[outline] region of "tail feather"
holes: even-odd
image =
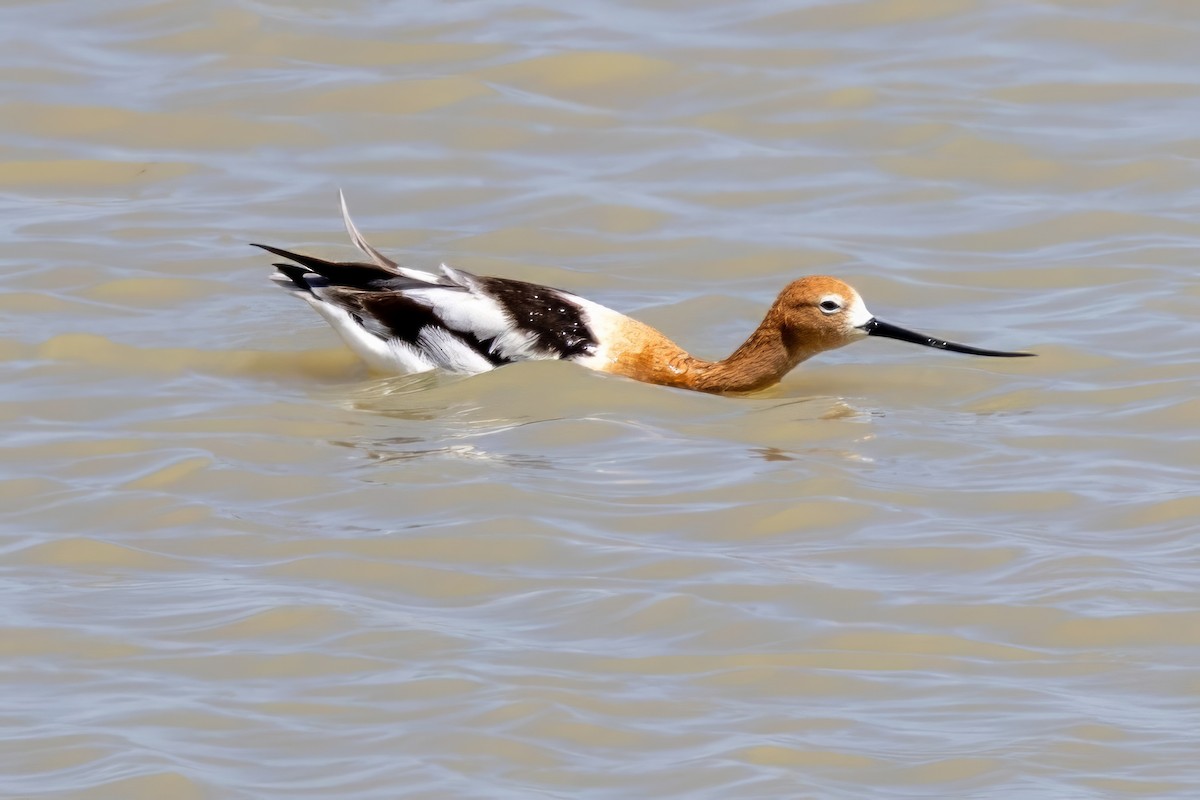
[[[350,217],[344,195],[339,192],[344,224],[355,246],[370,258],[370,262],[350,261],[331,261],[269,245],[256,243],[252,245],[294,263],[276,263],[277,272],[270,276],[280,286],[305,299],[324,302],[336,302],[334,295],[347,292],[402,292],[415,289],[443,288],[453,292],[469,291],[474,288],[474,276],[444,267],[441,274],[403,267],[385,256],[367,242]]]
[[[359,262],[334,262],[268,245],[256,243],[250,243],[254,246],[295,262],[307,271],[316,273],[334,284],[367,291],[392,290],[398,288],[396,282],[413,283],[413,279],[406,278],[376,265]]]
[[[348,234],[355,246],[366,255],[378,266],[392,270],[397,272],[398,264],[384,255],[367,242],[365,238],[357,228],[350,215],[344,194],[339,188],[339,195],[344,224]]]
[[[313,295],[313,279],[317,278],[323,284],[328,282],[321,279],[314,273],[306,268],[292,264],[277,262],[272,265],[277,268],[278,272],[271,276],[281,287],[303,295]]]

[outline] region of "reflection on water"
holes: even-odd
[[[498,467],[513,467],[537,469],[555,469],[555,462],[543,457],[512,454],[494,453],[474,444],[454,444],[434,448],[426,447],[427,441],[421,437],[391,437],[384,439],[374,439],[358,441],[332,441],[331,444],[360,451],[366,458],[376,462],[385,462],[443,458],[471,460],[494,463]]]
[[[688,6],[593,0],[572,4],[350,4],[338,13],[276,4],[115,2],[74,14],[44,3],[6,9],[0,340],[6,446],[0,476],[3,697],[0,795],[7,797],[985,797],[1191,797],[1200,781],[1196,763],[1197,383],[1197,18],[1192,2],[754,2]],[[832,273],[856,285],[883,319],[983,346],[1038,351],[1040,358],[1000,364],[872,341],[819,357],[767,392],[735,400],[647,386],[552,362],[513,366],[480,376],[371,377],[319,318],[265,281],[269,265],[245,243],[277,240],[324,257],[353,258],[336,211],[340,186],[375,244],[416,268],[439,263],[560,286],[646,320],[699,355],[722,357],[745,338],[781,286],[803,273]]]

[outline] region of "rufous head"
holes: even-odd
[[[789,348],[806,351],[808,355],[844,346],[867,335],[865,327],[873,318],[855,289],[838,279],[827,276],[809,276],[792,282],[781,292],[775,305],[784,339]]]
[[[1035,355],[1031,353],[986,350],[939,339],[880,321],[869,312],[857,291],[844,282],[830,276],[810,276],[791,282],[780,294],[774,308],[785,343],[793,354],[802,359],[816,353],[841,347],[868,336],[890,338],[930,347],[979,356],[1002,357],[1019,357]]]

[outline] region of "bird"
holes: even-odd
[[[654,384],[716,394],[750,393],[772,386],[802,362],[818,354],[871,337],[888,338],[948,351],[986,357],[1025,357],[1037,354],[983,349],[940,339],[881,321],[870,313],[856,289],[832,276],[806,276],[793,281],[782,290],[757,328],[728,358],[713,362],[692,355],[655,328],[607,307],[564,290],[504,277],[481,276],[442,264],[438,273],[400,266],[368,243],[352,220],[344,195],[340,195],[343,221],[351,240],[368,261],[334,262],[264,244],[252,244],[287,261],[274,262],[273,281],[313,307],[370,368],[389,375],[441,370],[469,375],[528,360],[564,360],[594,370]]]

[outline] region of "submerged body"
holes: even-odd
[[[442,265],[440,274],[401,267],[366,242],[350,218],[343,197],[342,210],[348,234],[370,262],[331,262],[265,245],[256,245],[295,263],[278,263],[274,280],[320,312],[354,352],[377,371],[406,374],[437,369],[473,374],[518,361],[555,359],[572,361],[588,368],[652,383],[709,392],[747,392],[773,385],[799,363],[823,351],[837,348],[872,334],[975,355],[1009,357],[1033,354],[983,350],[940,340],[880,322],[869,313],[855,289],[835,278],[820,275],[802,278],[785,287],[753,334],[732,354],[721,362],[695,358],[656,329],[611,309],[563,290],[509,279],[478,276]]]

